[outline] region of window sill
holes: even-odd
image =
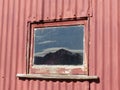
[[[50,75],[38,74],[17,74],[16,76],[20,78],[28,78],[33,79],[31,78],[35,79],[39,78],[37,79],[70,79],[73,80],[71,79],[78,80],[94,80],[98,79],[98,76],[94,76],[82,75],[52,75],[48,74]]]

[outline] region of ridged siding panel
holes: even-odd
[[[42,20],[52,20],[70,18],[80,17],[84,17],[88,16],[89,12],[88,10],[90,1],[86,0],[0,0],[0,55],[0,90],[89,90],[89,82],[87,81],[82,82],[78,81],[54,80],[32,80],[27,79],[23,80],[19,80],[19,78],[16,78],[16,74],[19,73],[26,73],[26,51],[27,27],[27,22],[30,22]],[[92,2],[92,6],[91,8],[93,15],[90,19],[90,45],[89,52],[90,50],[89,57],[89,74],[91,75],[95,75],[99,76],[99,81],[90,83],[90,90],[120,90],[120,76],[119,78],[120,72],[120,46],[119,48],[120,42],[120,9],[119,11],[120,5],[120,1],[118,0],[91,0]]]
[[[93,17],[91,18],[90,27],[90,54],[89,67],[90,75],[95,75],[99,76],[99,80],[100,79],[97,84],[95,83],[91,83],[90,87],[91,89],[89,90],[120,90],[120,76],[119,78],[120,72],[120,51],[119,47],[120,45],[120,9],[119,11],[120,5],[120,1],[118,0],[93,0],[92,4],[93,12]]]
[[[56,20],[70,18],[75,18],[84,17],[88,16],[88,10],[89,6],[88,4],[88,0],[0,0],[0,90],[88,90],[89,88],[89,82],[85,81],[85,82],[61,80],[35,80],[33,79],[29,80],[29,79],[22,80],[16,77],[16,74],[19,73],[26,73],[26,45],[27,38],[28,22],[38,21],[43,20]]]
[[[28,19],[31,21],[48,20],[52,20],[61,19],[69,18],[84,17],[88,16],[89,0],[37,0],[31,1],[33,0],[27,0],[26,3],[27,1],[26,5],[29,5],[26,7],[30,10],[26,11],[29,12]]]

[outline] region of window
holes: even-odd
[[[34,28],[34,53],[33,64],[36,65],[82,65],[83,63],[83,51],[84,53],[83,46],[84,30],[84,25],[75,25],[73,26],[66,26],[52,27],[38,28]]]
[[[29,42],[31,47],[30,52],[30,64],[29,73],[40,74],[67,74],[71,75],[78,74],[87,74],[87,65],[88,47],[88,34],[87,21],[85,20],[81,20],[83,21],[72,21],[48,23],[40,24],[32,24],[31,35],[30,42]]]

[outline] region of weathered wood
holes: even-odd
[[[16,76],[20,78],[35,78],[48,79],[69,79],[82,80],[89,80],[98,79],[98,76],[94,76],[82,75],[52,75],[48,74],[50,75],[38,74],[17,74]]]

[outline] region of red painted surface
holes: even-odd
[[[118,0],[93,0],[92,4],[93,12],[93,18],[91,18],[91,20],[90,27],[91,25],[90,32],[90,48],[89,52],[90,50],[89,71],[90,69],[89,74],[92,75],[96,75],[100,77],[100,80],[98,84],[94,83],[91,83],[90,86],[91,90],[120,90],[120,64],[120,48],[119,50],[120,42],[119,36],[120,32],[120,9],[119,11],[120,5],[120,1]]]
[[[120,72],[120,46],[120,34],[120,9],[119,11],[120,5],[120,1],[118,0],[0,0],[0,90],[90,90],[120,90],[120,76],[119,78]],[[93,16],[91,17],[90,18],[90,34],[89,59],[88,57],[89,63],[89,74],[92,75],[96,75],[100,78],[99,82],[94,82],[90,83],[87,81],[82,82],[80,81],[63,81],[55,80],[57,81],[49,80],[27,80],[29,79],[21,80],[15,76],[18,73],[26,73],[26,60],[27,34],[27,30],[29,30],[28,25],[27,23],[30,22],[44,20],[59,20],[78,17],[77,18],[83,17],[87,17],[89,14]]]
[[[34,73],[41,74],[81,74],[88,75],[88,68],[87,70],[88,66],[87,68],[88,58],[87,60],[88,56],[88,39],[89,41],[88,36],[88,31],[89,33],[88,24],[88,20],[84,20],[86,19],[82,20],[79,20],[75,21],[77,20],[72,21],[74,20],[69,21],[65,21],[59,22],[61,21],[57,22],[47,22],[43,24],[43,23],[38,24],[37,22],[37,24],[35,23],[31,24],[31,30],[29,30],[30,36],[28,42],[29,44],[30,42],[30,47],[26,47],[29,48],[30,48],[30,49],[27,54],[29,55],[30,53],[30,59],[31,60],[27,59],[31,62],[27,63],[31,65],[28,66],[30,66],[29,71],[30,75],[31,73],[34,74],[32,73],[36,74]],[[84,61],[84,65],[81,67],[68,67],[62,66],[62,67],[60,66],[56,67],[52,66],[54,67],[50,66],[45,66],[35,67],[35,65],[33,65],[33,60],[34,48],[33,50],[34,46],[34,29],[37,28],[51,27],[62,26],[69,26],[72,25],[84,25],[85,27],[85,35],[84,33],[85,37],[84,35],[85,43],[84,42],[85,47],[84,49],[85,49],[84,53],[85,51],[84,58],[85,58]]]

